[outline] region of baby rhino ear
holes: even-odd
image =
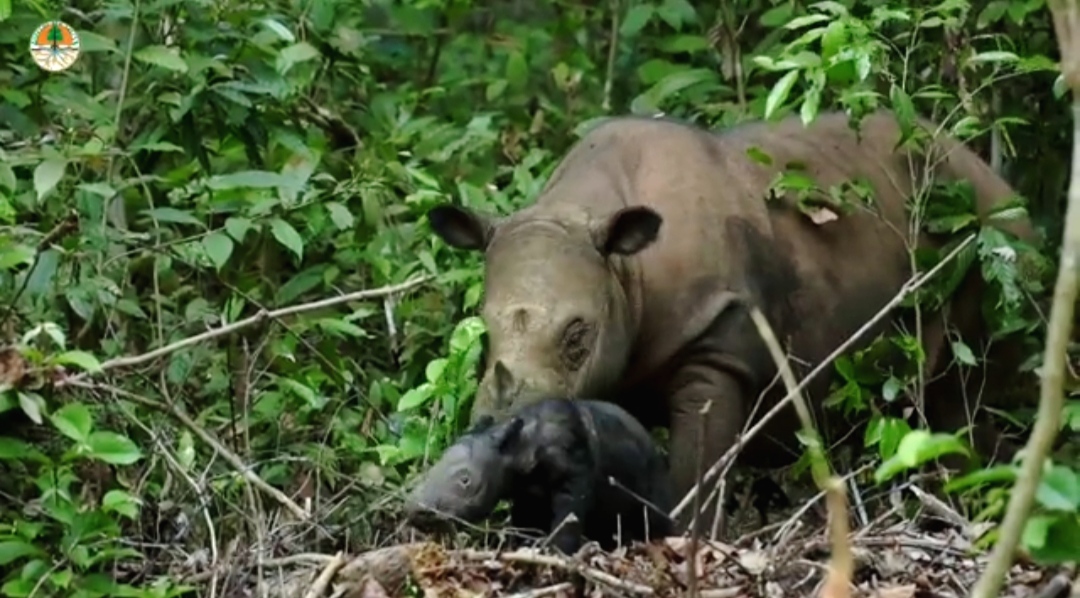
[[[511,454],[516,448],[521,436],[521,432],[523,428],[524,422],[520,417],[515,416],[505,423],[502,429],[497,431],[495,439],[496,446],[501,454]]]
[[[606,256],[611,254],[632,255],[652,244],[657,238],[663,218],[653,209],[643,206],[630,206],[617,211],[608,218],[598,223],[594,230],[593,236],[597,251]]]

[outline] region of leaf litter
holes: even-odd
[[[856,513],[849,513],[851,530],[847,537],[851,567],[830,562],[831,547],[824,513],[800,507],[771,524],[752,523],[730,543],[698,538],[695,568],[688,565],[692,543],[685,537],[672,537],[621,547],[608,553],[588,542],[573,558],[523,544],[508,546],[505,529],[496,532],[500,542],[479,542],[460,533],[456,538],[426,538],[399,522],[396,533],[379,548],[348,554],[329,555],[311,552],[262,561],[262,574],[248,551],[235,550],[227,560],[228,582],[222,582],[217,595],[280,598],[391,598],[402,596],[449,598],[511,596],[515,598],[584,597],[689,596],[690,570],[697,571],[699,598],[960,598],[967,595],[985,566],[986,555],[978,540],[990,526],[970,524],[956,512],[943,516],[948,507],[924,491],[910,493],[923,506],[915,516],[901,517],[893,506],[864,525]],[[1040,567],[1021,555],[1010,570],[1001,597],[1065,598],[1076,574],[1072,569]],[[195,576],[189,568],[182,577],[206,582],[209,578],[203,566]],[[831,570],[849,572],[826,578]]]

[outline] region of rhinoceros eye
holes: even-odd
[[[590,351],[588,340],[591,330],[591,326],[581,318],[573,318],[564,329],[561,339],[561,356],[567,368],[573,371],[579,369],[583,364]]]
[[[462,489],[466,489],[466,490],[470,487],[471,481],[469,474],[462,474],[459,478],[458,482]]]

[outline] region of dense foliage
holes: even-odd
[[[370,543],[392,518],[396,488],[461,428],[475,386],[484,330],[476,310],[482,290],[478,256],[452,250],[432,235],[423,214],[448,199],[502,214],[533,199],[560,156],[588,125],[607,115],[663,113],[714,127],[796,113],[807,121],[828,108],[859,115],[879,107],[930,118],[977,149],[1016,186],[1053,248],[1058,240],[1070,152],[1069,119],[1044,0],[946,0],[935,2],[612,0],[608,3],[435,0],[315,0],[263,3],[193,0],[89,0],[70,3],[0,2],[0,452],[0,595],[69,595],[178,595],[179,583],[149,565],[171,546],[186,546],[195,562],[212,562],[234,538],[272,554],[319,541],[354,548]],[[857,357],[836,364],[843,381],[833,402],[877,414],[865,441],[894,474],[947,447],[876,411],[872,401],[894,399],[912,380],[859,374]],[[1024,545],[1041,559],[1077,558],[1080,477],[1067,460],[1049,469]],[[983,230],[968,257],[999,290],[987,303],[1001,328],[1030,334],[1034,368],[1041,335],[1027,308],[1030,286],[1001,251],[1007,242]],[[82,55],[70,70],[52,75],[34,65],[26,48],[34,28],[53,17],[72,25],[81,37]],[[1006,466],[979,472],[963,484],[980,518],[999,517],[1013,472]],[[278,314],[276,309],[426,277],[404,290]],[[273,525],[272,512],[310,501],[319,525]],[[929,225],[958,232],[973,228],[972,218],[952,208],[928,212]],[[249,326],[157,353],[150,352],[248,317]],[[1031,414],[1019,408],[1012,415],[1022,430]],[[798,177],[777,182],[799,192]]]

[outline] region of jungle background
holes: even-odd
[[[4,0],[0,2],[0,352],[0,594],[7,596],[175,596],[193,585],[153,564],[186,555],[188,571],[199,571],[239,543],[275,555],[313,547],[359,551],[401,533],[396,512],[402,486],[464,426],[483,347],[479,256],[451,249],[431,234],[424,213],[445,200],[504,214],[533,200],[562,153],[597,119],[616,114],[665,114],[715,128],[794,114],[809,122],[819,111],[839,109],[858,115],[880,107],[929,118],[969,143],[1015,186],[1047,241],[1045,259],[1055,263],[1069,172],[1072,119],[1044,0],[940,1],[615,0],[600,2],[496,0],[88,1]],[[1077,558],[1080,478],[1066,447],[1045,476],[1023,546],[1042,563]],[[908,426],[875,410],[874,401],[894,399],[907,382],[857,375],[852,359],[836,364],[844,381],[834,400],[876,414],[865,442],[877,462],[896,460]],[[83,54],[70,70],[50,75],[33,64],[27,47],[34,28],[56,17],[77,29]],[[1002,512],[1014,470],[1006,463],[967,480],[963,498],[973,518],[994,521]],[[982,234],[973,255],[1015,307],[1029,291],[996,255],[995,239]],[[1001,327],[1031,333],[1030,370],[1037,367],[1042,338],[1036,321],[1002,318]],[[364,290],[370,295],[324,307],[276,310]],[[1021,432],[1031,422],[1031,404],[1007,413]],[[950,212],[947,230],[970,228],[972,219]],[[315,514],[298,524],[294,506]]]

